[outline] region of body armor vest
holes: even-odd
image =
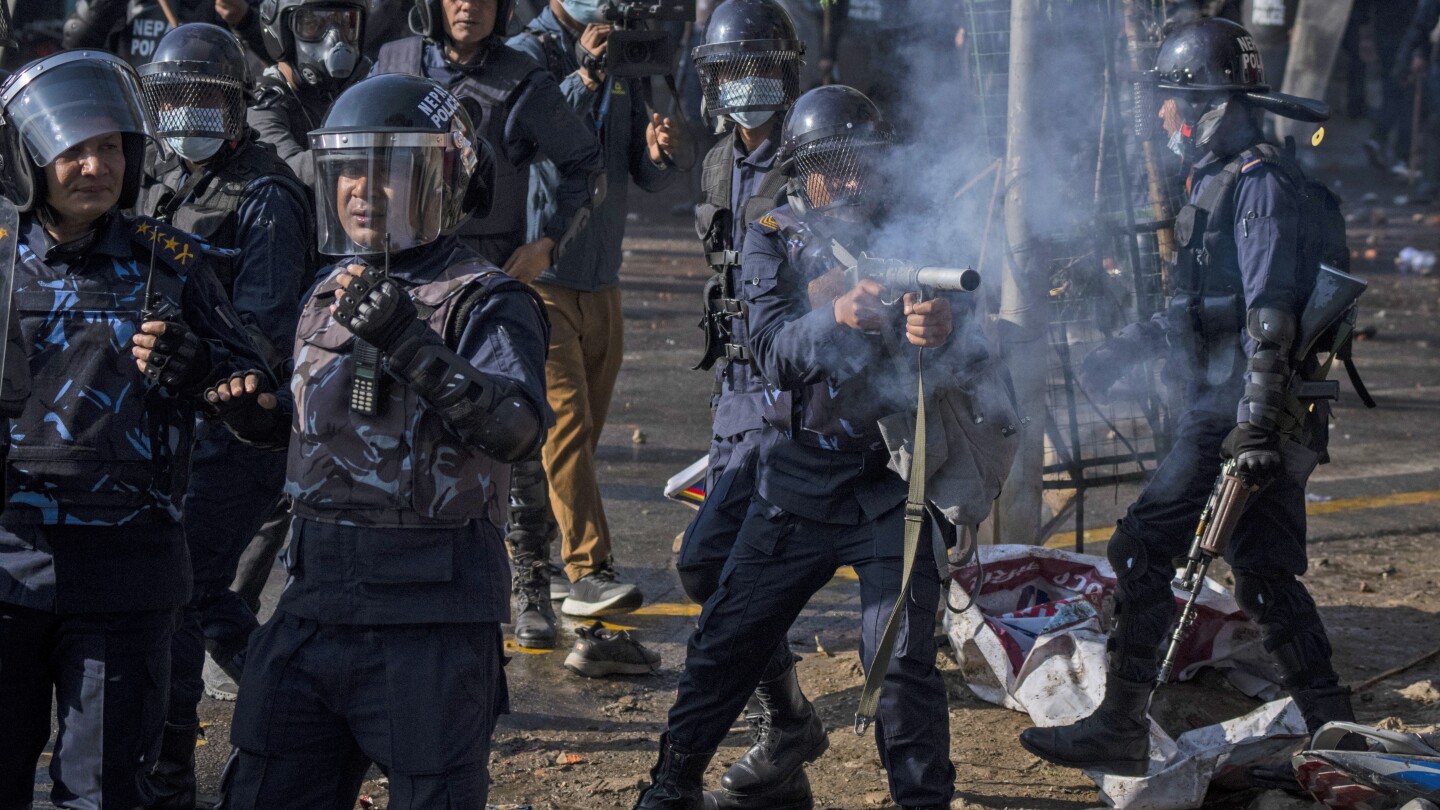
[[[468,219],[458,232],[462,237],[490,237],[509,235],[523,243],[525,233],[529,174],[527,169],[533,155],[512,155],[507,144],[505,126],[514,102],[532,74],[544,70],[525,55],[498,43],[493,43],[478,64],[458,67],[461,78],[446,88],[458,98],[472,98],[479,103],[483,111],[482,119],[474,122],[477,133],[491,145],[495,156],[495,177],[494,196],[490,212],[484,219]],[[398,73],[426,76],[424,65],[425,38],[414,36],[383,45],[374,69],[375,74]]]
[[[896,410],[872,384],[871,375],[863,373],[837,386],[827,380],[789,391],[782,391],[766,383],[766,422],[782,430],[799,443],[831,450],[866,451],[883,445],[877,423],[879,417]],[[783,240],[790,270],[800,272],[807,286],[840,267],[825,244],[794,214],[789,205],[784,205],[761,218],[760,225]],[[777,280],[749,276],[742,268],[741,283],[773,287]]]
[[[732,205],[735,132],[733,128],[706,154],[702,164],[702,201],[697,207],[696,228],[704,249],[706,261],[716,273],[704,287],[704,313],[701,325],[705,333],[705,353],[695,369],[710,369],[721,357],[731,362],[751,360],[745,321],[746,304],[739,297],[734,277],[741,263],[743,245],[732,245],[735,213]],[[783,201],[782,192],[788,179],[773,168],[764,177],[756,194],[741,203],[740,210],[742,234],[751,223]]]
[[[131,339],[140,324],[151,265],[152,239],[185,249],[156,250],[150,292],[163,305],[179,312],[187,274],[204,248],[187,236],[146,217],[123,218],[119,226],[129,230],[136,245],[132,258],[112,260],[107,266],[84,261],[81,272],[59,272],[49,267],[26,245],[20,246],[13,298],[32,377],[33,394],[11,427],[8,521],[54,525],[116,525],[178,520],[187,482],[194,421],[194,406],[156,386],[139,371],[130,353]],[[188,257],[177,262],[170,253]]]
[[[457,526],[482,517],[503,530],[506,515],[499,496],[509,489],[509,466],[460,441],[438,413],[409,386],[386,379],[376,416],[361,415],[350,408],[354,337],[350,332],[332,319],[329,310],[338,289],[339,268],[318,287],[299,318],[292,386],[295,420],[289,451],[287,493],[295,499],[296,514],[324,522],[366,526]],[[429,327],[451,344],[464,326],[456,323],[457,307],[472,296],[515,282],[487,263],[463,262],[450,268],[441,278],[408,290]]]

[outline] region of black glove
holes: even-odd
[[[246,442],[263,445],[276,444],[283,446],[288,437],[284,416],[274,401],[274,387],[268,374],[259,370],[249,370],[236,373],[206,391],[203,398],[209,415],[223,424],[238,438]],[[237,380],[243,381],[250,376],[256,377],[256,390],[235,396],[231,385]],[[267,408],[261,402],[261,397],[266,394],[273,395],[265,399],[272,404]],[[225,398],[220,397],[222,391],[229,393]]]
[[[336,321],[354,333],[356,337],[369,343],[384,352],[389,353],[418,329],[429,329],[418,317],[418,312],[408,293],[375,268],[367,266],[359,276],[352,276],[349,286],[339,292],[334,317]]]
[[[143,374],[163,387],[178,394],[190,393],[203,383],[205,377],[212,368],[209,346],[182,322],[166,319],[164,333],[153,336],[155,340]]]
[[[1263,486],[1278,477],[1284,467],[1281,449],[1282,436],[1278,432],[1265,430],[1248,422],[1237,424],[1222,442],[1222,459],[1236,461],[1236,475],[1247,483],[1259,486]]]
[[[1080,365],[1078,381],[1085,392],[1098,398],[1103,398],[1114,385],[1137,364],[1154,355],[1163,340],[1148,321],[1128,325],[1085,356]]]

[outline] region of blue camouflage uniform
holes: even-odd
[[[833,268],[833,261],[784,205],[750,226],[738,285],[748,306],[750,340],[755,366],[769,384],[766,428],[757,444],[756,489],[715,594],[706,602],[688,652],[667,732],[669,743],[686,752],[714,751],[761,678],[762,671],[810,596],[826,584],[840,566],[851,565],[859,576],[862,608],[862,660],[867,670],[900,587],[906,483],[890,469],[876,419],[914,406],[897,378],[913,380],[913,352],[894,355],[889,347],[904,341],[898,316],[883,335],[868,335],[836,324],[831,306],[810,307],[808,284]],[[949,760],[949,732],[945,687],[935,666],[934,626],[941,585],[934,566],[918,565],[912,577],[912,588],[885,682],[876,725],[876,742],[894,800],[905,805],[949,805],[955,771]]]
[[[765,414],[764,383],[750,358],[735,358],[715,367],[716,393],[712,400],[713,419],[705,502],[685,533],[676,566],[691,598],[703,604],[718,583],[720,571],[728,557],[754,491],[754,462]],[[782,129],[776,120],[768,137],[752,152],[747,153],[737,134],[721,140],[714,148],[729,150],[732,168],[730,181],[731,249],[739,254],[743,253],[747,225],[742,214],[748,201],[758,194],[762,182],[773,167]],[[747,347],[747,319],[743,316],[728,319],[731,343]],[[725,298],[739,298],[739,291],[732,289],[724,291]],[[730,271],[732,283],[737,267]]]
[[[460,442],[438,413],[397,379],[385,379],[377,416],[359,415],[348,408],[352,336],[328,315],[346,259],[324,270],[301,315],[292,382],[296,410],[286,479],[296,516],[286,560],[291,578],[272,619],[254,635],[248,652],[230,740],[241,752],[231,801],[236,809],[351,806],[371,761],[386,771],[394,806],[484,808],[488,787],[489,740],[496,716],[508,710],[500,624],[508,619],[509,568],[502,536],[509,467]],[[537,413],[546,414],[543,366],[547,332],[540,304],[524,285],[502,274],[452,236],[392,257],[389,277],[407,288],[434,330],[447,333],[445,342],[480,371],[512,380]]]
[[[1156,654],[1174,611],[1171,560],[1185,554],[1198,517],[1221,470],[1221,443],[1248,411],[1241,411],[1248,357],[1255,345],[1245,330],[1245,312],[1258,307],[1278,308],[1299,315],[1314,279],[1297,266],[1301,190],[1282,164],[1259,157],[1245,161],[1234,189],[1230,226],[1215,229],[1221,238],[1203,246],[1204,256],[1178,278],[1179,298],[1210,301],[1202,317],[1193,307],[1173,306],[1146,327],[1156,342],[1167,339],[1186,355],[1186,409],[1177,417],[1171,450],[1121,521],[1108,550],[1119,576],[1119,593],[1125,618],[1112,639],[1112,668],[1131,681],[1153,681],[1157,673]],[[1312,598],[1296,578],[1307,570],[1304,484],[1315,464],[1324,459],[1328,409],[1318,401],[1295,439],[1302,445],[1286,450],[1286,472],[1251,497],[1224,556],[1235,574],[1237,600],[1260,626],[1265,647],[1276,659],[1283,680],[1309,718],[1307,695],[1334,692],[1339,681],[1330,662],[1331,647]],[[1196,162],[1191,182],[1191,202],[1199,202],[1231,158],[1209,153]],[[1182,251],[1200,252],[1202,236],[1176,235]]]
[[[50,733],[52,695],[58,706],[59,731],[51,766],[54,804],[69,807],[133,807],[142,803],[139,780],[158,754],[174,612],[189,597],[191,577],[180,520],[189,464],[196,405],[202,385],[177,396],[155,385],[139,371],[130,352],[153,271],[153,289],[208,346],[213,367],[204,384],[265,365],[210,270],[206,245],[157,221],[111,212],[83,239],[57,246],[32,214],[22,219],[14,299],[35,392],[11,428],[7,504],[0,525],[0,755],[0,807],[30,806],[35,766]]]
[[[199,169],[199,182],[176,156],[151,169],[156,178],[142,196],[141,208],[219,247],[240,251],[238,256],[220,264],[220,280],[245,326],[278,378],[286,378],[298,315],[301,286],[309,274],[310,237],[313,220],[306,191],[274,150],[249,132],[236,148],[229,145]],[[198,722],[196,707],[203,694],[202,673],[206,648],[221,665],[229,667],[258,624],[253,612],[231,588],[240,555],[279,500],[284,481],[285,455],[279,450],[251,446],[235,438],[223,425],[203,420],[197,424],[184,524],[194,578],[192,599],[183,611],[172,652],[171,689],[167,722],[190,727]]]

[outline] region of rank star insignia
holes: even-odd
[[[151,230],[151,224],[142,221],[137,224],[137,233],[143,235],[149,234]]]
[[[178,240],[172,237],[165,239],[163,242],[164,248],[174,253],[176,252],[179,245]]]

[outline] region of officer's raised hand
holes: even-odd
[[[212,367],[209,347],[183,322],[152,320],[142,323],[140,329],[132,338],[132,353],[141,372],[161,386],[177,394],[196,393]]]
[[[906,293],[903,300],[904,313],[906,317],[905,326],[907,339],[913,345],[924,348],[933,348],[943,345],[949,338],[953,330],[953,319],[950,301],[942,296],[920,301],[914,293]]]
[[[418,330],[429,331],[419,319],[417,310],[409,294],[373,266],[351,263],[337,280],[341,289],[331,309],[332,317],[358,337],[388,354]]]
[[[1276,478],[1283,469],[1283,458],[1281,450],[1282,437],[1279,432],[1262,428],[1249,422],[1242,422],[1233,429],[1222,443],[1222,458],[1226,460],[1234,459],[1236,463],[1236,475],[1247,483],[1257,486],[1263,486]]]

